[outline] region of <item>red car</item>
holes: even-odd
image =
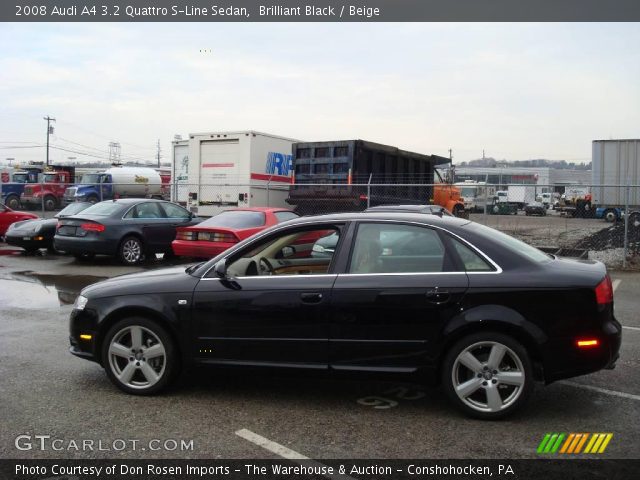
[[[284,221],[293,219],[299,216],[292,211],[284,208],[258,207],[254,208],[242,208],[226,210],[194,226],[177,228],[176,238],[172,243],[173,252],[179,256],[206,258],[212,258],[244,239],[269,227]]]
[[[33,213],[21,212],[15,211],[4,205],[5,204],[0,203],[0,237],[4,236],[8,228],[11,224],[16,222],[25,220],[38,219],[38,215],[32,214]]]

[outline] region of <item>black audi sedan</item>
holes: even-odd
[[[180,206],[170,202],[152,199],[141,199],[120,199],[100,202],[95,204],[78,214],[60,220],[54,240],[55,248],[72,254],[79,259],[86,259],[98,254],[116,256],[124,265],[134,265],[143,260],[145,256],[157,253],[172,254],[171,243],[175,238],[177,227],[195,225],[202,220]]]
[[[34,252],[42,248],[46,248],[52,253],[58,253],[53,244],[56,229],[59,219],[75,215],[93,205],[87,202],[75,202],[70,204],[50,219],[41,219],[27,220],[12,224],[7,231],[5,240],[7,244],[20,247],[29,252]]]
[[[612,285],[603,263],[553,257],[494,229],[463,219],[431,215],[387,212],[340,214],[295,219],[273,227],[243,241],[208,262],[117,277],[86,287],[77,299],[70,317],[70,353],[102,364],[113,384],[131,394],[154,394],[171,384],[181,370],[194,366],[283,369],[335,375],[374,374],[392,378],[442,384],[452,402],[471,416],[493,420],[518,410],[529,397],[535,381],[548,382],[615,367],[621,340],[621,327],[614,317]],[[331,256],[312,257],[310,248],[300,249],[299,239],[336,235],[340,238]]]

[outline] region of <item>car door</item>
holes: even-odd
[[[303,368],[326,370],[328,366],[329,307],[332,286],[336,278],[331,258],[318,259],[311,256],[311,248],[303,258],[295,253],[298,238],[340,231],[341,225],[322,225],[310,227],[289,227],[256,239],[243,249],[232,253],[225,261],[227,265],[227,276],[220,279],[212,270],[197,284],[193,299],[193,311],[197,332],[194,356],[204,363],[228,365],[246,365]]]
[[[166,219],[164,212],[160,208],[158,202],[145,202],[134,205],[125,215],[123,220],[128,223],[136,226],[144,236],[144,240],[147,250],[157,252],[162,250],[167,243],[167,239],[170,235],[171,228]],[[169,239],[169,246],[171,241]]]
[[[446,241],[437,229],[422,225],[393,222],[358,222],[348,261],[343,272],[338,274],[332,294],[332,319],[330,333],[330,367],[335,370],[360,370],[396,372],[411,372],[426,364],[430,343],[447,319],[454,315],[468,286],[468,277],[464,271],[456,271],[452,258],[445,247]]]
[[[181,206],[168,202],[160,202],[160,207],[164,212],[166,219],[167,228],[164,233],[163,238],[167,249],[170,249],[171,245],[176,235],[176,229],[179,227],[184,227],[192,225],[193,215]]]

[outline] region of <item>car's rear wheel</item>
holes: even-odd
[[[118,255],[121,262],[126,265],[136,265],[144,259],[144,253],[142,241],[138,238],[133,236],[128,236],[122,240],[119,249],[119,253]]]
[[[11,196],[7,198],[6,202],[6,206],[13,210],[15,210],[19,209],[20,205],[20,201],[18,197],[14,196]]]
[[[156,322],[142,317],[130,317],[122,320],[115,324],[108,332],[103,343],[102,352],[103,365],[110,380],[119,388],[128,393],[140,395],[150,395],[158,392],[169,385],[178,371],[178,358],[173,341],[165,329]]]
[[[443,385],[448,395],[458,407],[468,415],[479,419],[497,419],[511,414],[523,406],[530,395],[533,387],[533,378],[531,361],[525,348],[512,338],[500,333],[489,332],[470,335],[458,341],[447,353],[443,362],[442,377]]]
[[[44,209],[47,211],[51,211],[55,209],[57,204],[56,198],[52,196],[46,196],[44,200]]]

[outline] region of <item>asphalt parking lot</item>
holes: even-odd
[[[278,458],[279,445],[311,458],[534,458],[538,444],[546,432],[613,432],[613,438],[602,458],[640,458],[640,326],[639,303],[640,272],[613,272],[616,315],[624,326],[621,358],[616,369],[537,388],[526,409],[505,421],[487,422],[467,419],[452,408],[440,390],[411,385],[355,381],[331,381],[306,377],[224,376],[197,371],[172,391],[161,396],[143,398],[123,394],[110,383],[99,366],[69,355],[67,321],[75,295],[83,286],[106,277],[165,265],[161,260],[136,268],[122,267],[106,257],[88,265],[66,256],[16,254],[0,243],[0,303],[0,457],[13,458]],[[63,450],[39,449],[34,437],[41,435],[64,440],[56,445]],[[94,440],[93,449],[77,450],[68,442],[88,440]],[[26,434],[33,448],[21,450],[16,447],[16,437]],[[189,450],[180,449],[180,440],[193,441]],[[127,440],[127,448],[120,450],[118,440]],[[22,449],[30,443],[22,437]],[[130,440],[137,440],[135,451]]]

